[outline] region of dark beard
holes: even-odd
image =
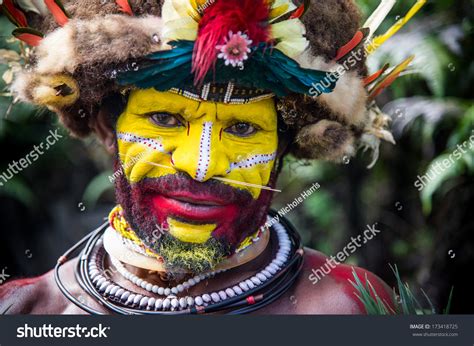
[[[257,231],[265,223],[273,193],[263,189],[258,199],[254,200],[248,191],[234,188],[215,180],[208,181],[203,183],[197,182],[184,173],[179,173],[155,179],[146,179],[138,183],[131,185],[123,174],[116,180],[116,190],[117,200],[124,210],[126,219],[144,244],[164,259],[166,268],[170,271],[178,271],[185,270],[194,273],[199,273],[211,270],[224,259],[234,253],[236,248],[244,239]],[[239,207],[237,217],[222,225],[218,225],[211,238],[204,244],[185,243],[167,233],[157,232],[158,226],[166,222],[166,218],[159,219],[153,212],[150,199],[158,194],[164,194],[171,191],[187,191],[197,194],[205,192],[212,195],[224,197],[230,203],[234,203]],[[272,175],[272,182],[275,180]]]
[[[161,239],[158,245],[153,248],[155,252],[160,254],[164,260],[169,271],[174,272],[179,272],[183,269],[196,274],[210,271],[214,268],[226,257],[229,252],[227,244],[214,238],[210,238],[205,244],[195,244],[182,242],[169,234],[164,234]]]

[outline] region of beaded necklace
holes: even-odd
[[[60,278],[59,269],[69,255],[73,253],[86,242],[76,269],[76,278],[81,287],[110,311],[122,314],[190,314],[220,312],[232,314],[238,314],[251,312],[261,308],[273,302],[286,292],[296,279],[302,267],[303,257],[303,250],[300,245],[300,239],[296,232],[286,220],[282,219],[279,223],[275,224],[270,228],[278,240],[278,250],[271,262],[263,269],[253,276],[215,292],[210,292],[195,296],[189,296],[183,293],[192,286],[205,279],[213,277],[222,272],[213,272],[195,277],[182,284],[172,288],[166,288],[153,285],[138,278],[134,278],[133,274],[129,273],[118,260],[111,258],[112,262],[120,274],[137,286],[144,287],[152,295],[144,295],[128,290],[107,277],[104,261],[106,254],[102,240],[106,225],[93,232],[67,252],[60,259],[55,269],[55,279],[62,293],[72,302],[87,312],[94,314],[104,314],[79,301],[69,293]]]

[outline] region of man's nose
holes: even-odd
[[[214,122],[208,121],[191,128],[188,137],[181,143],[177,146],[172,155],[172,163],[174,168],[179,171],[185,172],[194,179],[200,182],[204,182],[214,177],[223,177],[227,175],[230,164],[223,145],[220,139],[219,132],[215,127]]]

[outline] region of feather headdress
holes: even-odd
[[[392,83],[409,65],[411,57],[392,69],[387,65],[371,75],[366,73],[365,58],[404,26],[427,1],[418,0],[410,11],[383,35],[377,35],[377,30],[392,8],[396,0],[384,0],[361,28],[359,11],[352,0],[327,0],[323,1],[293,0],[144,0],[63,0],[3,0],[1,10],[17,27],[13,33],[18,39],[34,47],[28,69],[17,74],[11,88],[18,99],[49,108],[58,114],[63,122],[75,135],[86,136],[96,128],[97,115],[110,99],[133,87],[167,90],[200,100],[231,103],[253,102],[270,96],[275,99],[280,118],[294,139],[289,148],[299,158],[341,161],[355,153],[359,147],[372,148],[376,159],[381,140],[394,141],[388,129],[389,118],[376,107],[375,98]]]
[[[206,83],[226,83],[230,81],[246,88],[262,89],[281,97],[293,93],[308,94],[312,86],[327,78],[327,71],[304,69],[292,58],[301,55],[310,44],[305,37],[305,28],[299,17],[304,13],[305,3],[299,9],[289,0],[210,0],[206,1],[184,0],[165,0],[162,13],[163,27],[163,35],[170,45],[172,50],[159,52],[150,56],[136,69],[119,74],[119,80],[123,85],[131,84],[141,87],[154,87],[159,90],[167,90],[172,87],[185,88],[191,84],[201,86]],[[332,92],[337,80],[333,78],[320,91],[324,93]]]

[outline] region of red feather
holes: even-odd
[[[193,67],[192,71],[195,75],[195,85],[202,83],[207,74],[215,64],[217,60],[217,53],[216,46],[225,43],[225,39],[231,30],[234,34],[240,31],[246,34],[253,41],[252,45],[257,45],[263,42],[267,42],[271,39],[268,22],[270,10],[267,0],[217,0],[204,11],[202,18],[199,24],[198,35],[194,48],[193,57]]]
[[[334,60],[338,61],[349,53],[360,44],[360,42],[364,39],[364,35],[362,31],[358,31],[350,41],[345,45],[339,49],[336,56]]]
[[[28,32],[23,32],[17,31],[19,32],[14,31],[13,34],[16,38],[22,41],[31,46],[38,46],[41,42],[43,38],[41,35],[36,34]]]
[[[364,79],[364,86],[367,86],[371,84],[375,81],[388,69],[389,65],[390,64],[385,64],[384,67],[372,75]]]
[[[311,0],[305,0],[303,4],[293,12],[289,19],[292,19],[301,18],[306,12],[309,9]]]
[[[300,6],[290,17],[290,19],[294,19],[299,18],[304,14],[305,10],[305,6],[304,4]]]
[[[12,0],[4,0],[2,5],[1,6],[6,16],[16,25],[20,27],[27,27],[28,25],[26,17],[22,11],[17,8],[14,4]]]
[[[131,15],[129,16],[133,16],[133,12],[131,8],[130,4],[128,0],[116,0],[117,5],[119,6],[120,10],[121,11],[125,13]]]
[[[69,20],[69,18],[66,13],[59,0],[44,0],[45,3],[49,10],[52,14],[56,21],[60,26],[64,26]]]

